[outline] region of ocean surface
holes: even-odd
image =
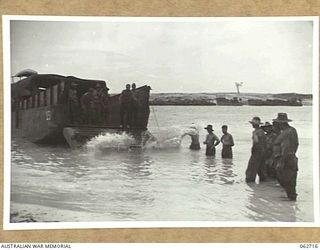
[[[207,106],[155,106],[150,108],[149,131],[157,138],[156,142],[150,144],[143,150],[129,149],[130,139],[125,135],[102,135],[92,140],[83,149],[73,150],[66,147],[39,146],[17,138],[13,135],[11,161],[11,222],[29,222],[58,221],[62,222],[119,221],[252,221],[313,222],[313,179],[312,130],[312,106],[297,107]],[[254,116],[260,116],[263,121],[270,121],[277,116],[277,112],[287,112],[299,135],[300,144],[298,149],[299,167],[297,186],[298,197],[296,202],[288,201],[284,190],[273,180],[246,185],[244,175],[250,155],[252,126],[247,122]],[[190,137],[186,136],[181,141],[181,136],[193,122],[199,127],[201,144],[204,140],[206,135],[204,128],[207,124],[212,124],[217,135],[221,137],[221,125],[227,124],[235,142],[233,159],[221,160],[221,145],[217,145],[217,155],[213,157],[206,157],[203,143],[200,151],[189,151]]]

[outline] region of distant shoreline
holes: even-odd
[[[260,106],[300,106],[295,104],[299,103],[298,102],[302,104],[302,106],[312,106],[312,94],[284,93],[273,94],[253,93],[186,93],[151,93],[150,96],[150,105],[155,106],[223,106],[241,106],[245,105]],[[253,104],[258,102],[258,105]]]

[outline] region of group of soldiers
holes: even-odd
[[[138,92],[136,88],[136,84],[132,83],[130,87],[130,84],[126,84],[126,88],[122,92],[119,99],[120,103],[120,125],[123,129],[127,129],[132,128],[136,125],[137,125],[138,119],[137,114],[138,116],[139,103],[138,96]]]
[[[97,125],[102,124],[106,125],[108,123],[109,109],[109,89],[107,86],[103,87],[99,83],[94,87],[92,87],[80,97],[78,91],[76,83],[71,83],[68,93],[68,104],[70,116],[70,123],[75,124]],[[122,91],[119,99],[120,109],[120,126],[125,129],[134,127],[132,125],[137,123],[138,101],[137,93],[136,88],[136,84],[132,82],[132,85],[128,84],[126,85],[126,89]]]
[[[108,110],[109,92],[108,94],[109,89],[107,86],[103,87],[98,83],[94,88],[92,87],[79,98],[77,87],[77,83],[71,83],[68,93],[68,104],[70,116],[71,123],[76,124],[103,124],[107,123],[108,117]]]
[[[207,133],[206,140],[203,142],[206,146],[206,155],[209,156],[215,156],[216,152],[216,146],[220,144],[220,141],[222,144],[221,158],[233,158],[232,146],[233,147],[234,146],[234,142],[233,137],[228,131],[228,126],[224,124],[221,128],[223,134],[220,140],[218,136],[213,133],[214,130],[212,125],[209,124],[209,125],[203,129],[207,130],[208,134]],[[200,150],[199,133],[198,128],[194,125],[189,126],[189,131],[185,132],[182,136],[189,135],[191,138],[191,143],[189,148],[192,150]]]
[[[296,190],[296,183],[298,167],[298,161],[296,154],[299,145],[297,132],[295,128],[289,125],[290,120],[286,113],[278,113],[277,119],[273,119],[272,125],[270,122],[262,123],[260,117],[254,117],[250,122],[254,130],[252,133],[252,143],[251,154],[245,174],[246,174],[246,183],[255,182],[256,177],[258,174],[260,183],[268,178],[277,179],[282,187],[286,190],[287,195],[290,200],[296,200],[297,195]],[[204,142],[206,145],[206,155],[213,156],[216,154],[216,147],[221,141],[222,145],[221,158],[233,158],[232,148],[234,145],[234,141],[232,135],[228,131],[227,125],[223,125],[222,130],[223,134],[220,140],[214,133],[212,125],[209,125],[205,128],[208,133]],[[188,135],[191,137],[191,144],[189,148],[193,150],[200,150],[199,133],[195,126],[191,126],[189,131],[181,136]]]
[[[295,128],[289,125],[290,120],[286,113],[278,113],[277,119],[273,119],[273,123],[266,122],[263,126],[259,117],[254,117],[250,122],[254,130],[252,133],[252,140],[253,142],[251,151],[251,155],[246,172],[246,182],[255,182],[256,177],[258,174],[260,182],[266,180],[266,178],[276,178],[280,184],[286,191],[288,198],[295,201],[297,196],[296,189],[296,183],[298,167],[298,161],[296,154],[299,145],[297,132]]]

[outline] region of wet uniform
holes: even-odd
[[[215,142],[218,141],[220,141],[218,137],[213,133],[206,135],[206,142],[205,140],[206,148],[206,155],[209,156],[214,156],[216,152],[215,146]]]
[[[288,198],[293,199],[291,200],[296,200],[297,195],[296,190],[296,183],[298,168],[298,160],[295,154],[298,148],[298,137],[296,129],[288,125],[288,127],[281,131],[281,132],[275,141],[275,146],[279,148],[276,156],[277,162],[276,170],[277,172],[277,178],[282,186],[285,188]]]
[[[258,174],[261,182],[265,179],[264,169],[265,157],[266,137],[263,130],[260,128],[256,128],[252,133],[252,139],[253,143],[251,151],[251,156],[249,160],[246,172],[246,182],[254,182],[257,174]]]
[[[233,158],[232,146],[234,146],[234,143],[232,135],[228,133],[225,133],[221,138],[222,146],[223,144],[222,151],[222,158]]]

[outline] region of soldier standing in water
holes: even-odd
[[[296,183],[298,168],[298,160],[296,156],[296,153],[299,145],[298,136],[296,129],[287,123],[293,120],[287,118],[287,113],[278,113],[277,119],[272,120],[279,124],[281,132],[275,141],[275,145],[279,147],[280,150],[276,156],[277,162],[276,171],[277,169],[277,177],[279,181],[281,186],[285,188],[287,195],[289,199],[295,201],[297,196],[296,189]]]
[[[206,139],[204,142],[205,145],[206,143],[206,155],[209,156],[215,156],[216,151],[215,146],[217,146],[220,142],[219,138],[213,133],[214,129],[213,131],[212,125],[207,125],[207,127],[205,128],[208,132],[208,136],[207,134]]]
[[[198,129],[195,125],[191,125],[188,130],[188,131],[184,133],[181,137],[182,138],[187,135],[189,135],[191,138],[191,143],[189,147],[192,150],[200,150],[199,134],[199,130]]]
[[[222,128],[223,136],[221,137],[221,141],[223,146],[222,151],[222,158],[233,158],[233,155],[232,148],[234,145],[234,143],[232,135],[229,133],[228,132],[228,127],[227,125],[223,125]]]
[[[273,125],[271,123],[267,122],[262,126],[261,127],[265,133],[266,137],[266,142],[265,161],[265,171],[267,176],[272,178],[276,178],[276,173],[274,163],[274,156],[273,151],[275,139],[276,139],[277,135],[274,131]]]
[[[246,181],[247,183],[251,182],[255,182],[255,179],[257,174],[259,175],[259,179],[260,181],[264,181],[265,179],[265,175],[263,171],[265,162],[265,153],[266,141],[266,137],[263,130],[260,127],[261,123],[261,119],[258,117],[252,117],[254,118],[250,121],[249,121],[254,129],[252,133],[252,141],[251,156],[249,160],[246,172]]]

